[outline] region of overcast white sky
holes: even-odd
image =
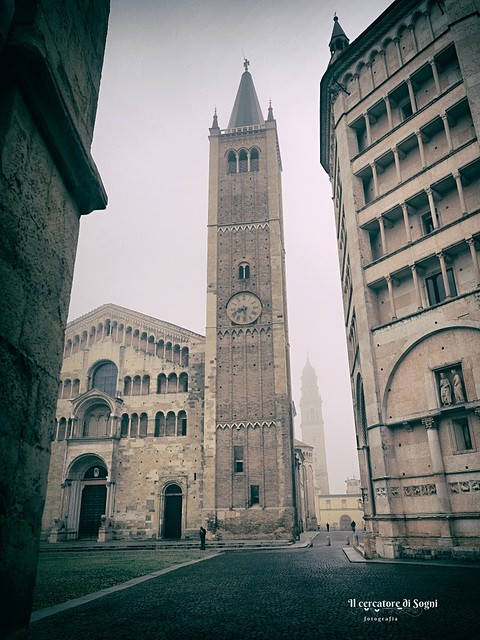
[[[227,126],[243,69],[243,56],[247,58],[265,118],[270,99],[278,126],[283,167],[283,197],[287,258],[287,288],[294,400],[299,412],[301,375],[308,354],[316,371],[322,396],[331,492],[345,492],[345,479],[358,472],[330,182],[319,163],[319,82],[328,64],[334,12],[351,42],[391,3],[384,0],[239,0],[112,0],[109,30],[92,153],[109,195],[108,209],[82,218],[70,312],[72,320],[108,301],[205,334],[206,254],[209,129],[216,106],[221,129]],[[299,414],[296,419],[297,437],[301,437]]]

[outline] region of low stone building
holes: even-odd
[[[356,530],[363,530],[364,526],[363,514],[363,502],[360,487],[360,480],[353,478],[346,479],[347,489],[345,494],[331,494],[327,495],[321,494],[316,494],[316,505],[319,529],[326,530],[327,523],[330,530],[352,531],[352,522],[356,522]]]

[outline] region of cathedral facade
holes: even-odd
[[[275,120],[271,106],[265,121],[246,62],[228,128],[220,130],[216,113],[210,131],[210,178],[209,191],[206,337],[115,305],[107,304],[68,324],[43,529],[52,542],[87,537],[110,538],[179,538],[193,536],[202,524],[212,538],[271,538],[291,540],[307,523],[308,509],[302,509],[304,526],[297,519],[295,478],[312,477],[298,468],[310,457],[300,450],[295,457],[287,326],[280,154]],[[304,501],[309,494],[305,486],[300,495]]]
[[[336,18],[330,44],[331,62],[321,81],[321,162],[332,183],[358,449],[367,534],[365,552],[385,557],[471,557],[479,553],[480,477],[480,337],[478,241],[480,237],[480,154],[479,3],[461,0],[428,1],[397,0],[351,44]]]

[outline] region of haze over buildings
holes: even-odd
[[[279,127],[285,222],[288,304],[294,398],[298,410],[302,370],[308,353],[316,370],[323,406],[331,491],[344,492],[346,479],[357,466],[334,227],[330,185],[319,164],[318,119],[319,80],[329,61],[328,46],[335,12],[342,17],[342,25],[353,38],[387,6],[388,2],[308,1],[297,4],[281,1],[231,3],[218,0],[203,2],[131,2],[116,0],[112,4],[93,151],[109,197],[108,212],[96,213],[82,219],[70,313],[71,320],[109,301],[205,334],[205,318],[208,158],[208,130],[216,106],[220,127],[227,127],[244,55],[249,58],[261,108],[266,115],[270,98]],[[339,446],[344,455],[335,454]]]

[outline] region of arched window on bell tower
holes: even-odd
[[[228,155],[228,173],[236,173],[237,171],[237,160],[236,155],[234,151],[230,151]]]
[[[247,172],[248,170],[248,159],[247,152],[243,149],[242,149],[239,154],[239,172]]]
[[[259,169],[259,154],[258,149],[254,148],[251,150],[250,157],[250,171],[258,171]]]
[[[239,279],[241,280],[245,280],[249,279],[250,275],[250,265],[246,262],[242,262],[239,266]]]

